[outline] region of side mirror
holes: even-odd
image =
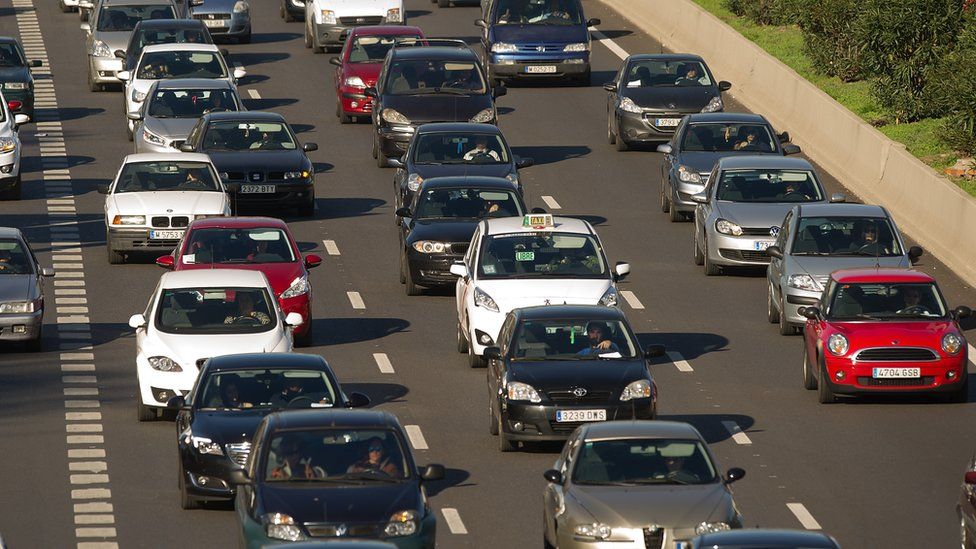
[[[972,310],[967,306],[957,306],[953,311],[953,315],[957,320],[967,318],[972,316]]]
[[[617,84],[614,82],[608,82],[603,85],[604,89],[609,92],[615,92],[619,89],[618,88]]]
[[[771,245],[766,250],[768,256],[778,259],[782,260],[784,258],[784,254],[779,246]]]
[[[655,358],[662,357],[666,355],[666,350],[665,346],[661,345],[649,345],[645,350],[645,358]]]
[[[204,0],[190,0],[189,5],[192,7],[200,6],[204,5]]]
[[[121,49],[118,49],[114,51],[114,55],[116,58],[125,59],[126,55],[125,51]]]
[[[369,405],[371,401],[369,397],[362,393],[357,392],[353,392],[348,395],[347,394],[346,405],[347,408],[354,408],[365,407]]]
[[[475,25],[476,26],[487,29],[489,27],[488,26],[487,22],[483,19],[476,19],[474,23]]]
[[[810,320],[816,320],[820,315],[820,309],[815,306],[807,306],[799,309],[799,313],[806,318]]]
[[[487,359],[501,359],[500,347],[495,346],[487,347],[483,352],[483,356]]]
[[[37,67],[41,67],[43,64],[42,60],[31,60],[30,62],[30,66],[35,68]]]
[[[14,119],[14,127],[20,126],[24,124],[27,124],[30,120],[29,116],[25,114],[15,114]]]
[[[170,409],[180,409],[186,406],[185,398],[181,395],[175,396],[167,401],[166,407]]]
[[[125,82],[129,80],[131,75],[130,71],[124,70],[116,73],[116,76],[120,81]]]
[[[233,74],[233,78],[235,79],[239,79],[243,78],[247,75],[247,71],[243,68],[238,67],[234,69]]]
[[[235,468],[230,471],[228,475],[228,482],[232,485],[238,486],[250,484],[251,480],[247,472],[243,469],[239,469]]]
[[[290,327],[296,327],[302,324],[303,320],[302,315],[296,312],[290,312],[285,317],[285,324]]]
[[[143,119],[142,113],[140,112],[130,112],[126,114],[127,118],[134,121],[138,121]]]
[[[535,214],[546,214],[547,212],[544,208],[538,207],[534,207],[536,208],[532,208],[530,213]]]
[[[495,98],[507,95],[507,88],[503,85],[499,85],[492,88],[492,94]]]
[[[917,246],[910,246],[908,253],[908,257],[912,264],[916,263],[920,257],[922,257],[925,251],[921,247]]]
[[[322,259],[320,256],[313,254],[309,254],[304,257],[303,262],[307,269],[311,269],[317,267],[322,263]]]
[[[165,269],[173,269],[175,265],[175,258],[171,255],[165,255],[156,258],[155,262],[157,266],[161,267]]]
[[[586,25],[587,23],[587,27],[592,27],[600,25],[603,22],[598,18],[592,18],[588,20],[587,19]]]
[[[80,29],[86,32],[91,32],[91,28],[90,24],[86,22],[87,23],[81,23],[80,25]]]
[[[53,268],[49,267],[43,267],[39,270],[41,271],[40,273],[42,277],[50,277],[55,276],[55,271]]]
[[[794,144],[786,144],[782,146],[784,155],[793,155],[801,153],[801,148]]]
[[[304,152],[308,152],[317,151],[318,147],[317,143],[309,142],[308,143],[304,143],[302,147]]]
[[[617,262],[614,267],[614,280],[621,280],[627,276],[631,272],[631,268],[629,263],[623,262]]]
[[[191,144],[184,142],[181,146],[180,144],[179,150],[183,152],[194,152],[194,148]]]
[[[141,328],[146,326],[146,317],[142,314],[136,314],[131,316],[128,323],[131,328],[136,329]]]
[[[847,201],[847,196],[843,193],[833,193],[830,197],[830,203],[843,203]]]
[[[329,59],[329,63],[333,65],[341,67],[342,65],[342,61],[337,57],[332,57]]]
[[[527,168],[534,165],[534,158],[528,157],[519,157],[515,163],[517,169]]]
[[[368,97],[374,98],[378,97],[377,89],[374,87],[370,86],[365,88],[363,93]]]
[[[445,475],[445,469],[443,465],[437,464],[428,464],[420,473],[420,478],[425,481],[434,481],[443,479]]]
[[[726,474],[725,483],[730,484],[737,481],[743,479],[746,473],[743,469],[739,468],[730,468]]]
[[[664,154],[672,154],[673,150],[673,148],[670,144],[664,143],[666,144],[661,144],[657,146],[656,150],[661,153]]]
[[[395,215],[402,218],[408,218],[412,217],[412,213],[409,207],[402,207],[395,210]]]
[[[706,194],[702,193],[691,195],[690,199],[694,202],[704,204],[708,202],[708,198]]]
[[[561,484],[563,481],[563,477],[560,471],[555,469],[551,469],[544,472],[543,476],[548,482],[556,484]]]
[[[109,192],[109,188],[110,188],[109,184],[98,184],[96,188],[97,192],[101,194],[108,194]]]
[[[466,266],[462,263],[453,263],[450,267],[450,271],[453,275],[464,278],[468,276],[468,271]]]
[[[404,168],[405,164],[402,159],[398,158],[387,158],[387,165],[394,168]]]
[[[780,142],[782,143],[786,143],[791,141],[791,139],[790,134],[786,131],[785,131],[777,135]]]
[[[732,86],[731,82],[725,81],[719,81],[718,86],[719,91],[722,92],[728,91]]]

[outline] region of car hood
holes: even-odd
[[[34,285],[35,275],[29,274],[15,274],[13,275],[0,275],[0,303],[5,302],[22,302],[32,298],[32,286]]]
[[[412,243],[421,240],[432,240],[446,242],[469,242],[479,221],[474,219],[460,221],[450,220],[436,220],[416,221],[413,225],[412,229],[408,236],[408,241]]]
[[[147,356],[152,356],[165,353],[184,367],[195,366],[197,360],[223,355],[243,353],[262,353],[271,352],[279,342],[280,336],[280,330],[273,328],[267,332],[238,334],[172,334],[155,331],[156,339],[166,349],[148,349],[144,351]]]
[[[467,122],[482,110],[492,108],[492,101],[490,96],[486,94],[466,96],[446,95],[422,95],[418,96],[396,95],[385,95],[383,108],[391,108],[402,114],[415,125],[432,122]]]
[[[746,154],[752,155],[761,154],[773,154],[778,155],[778,153],[760,153],[752,151],[685,151],[678,153],[676,163],[687,166],[697,173],[704,174],[708,174],[719,160],[725,157]]]
[[[724,522],[734,515],[732,497],[723,484],[719,482],[705,485],[663,485],[626,487],[618,486],[588,486],[574,485],[569,495],[590,513],[596,521],[615,526],[644,526],[652,523],[667,528],[682,528],[693,527],[702,522]]]
[[[211,265],[213,264],[181,263],[178,270],[199,270],[216,268],[258,271],[265,274],[276,296],[288,289],[292,282],[303,274],[304,270],[301,262],[281,263],[234,263]]]
[[[534,25],[498,24],[491,26],[491,31],[494,42],[521,44],[527,43],[538,44],[542,43],[561,44],[586,42],[590,39],[585,25]]]
[[[192,7],[192,14],[217,13],[227,13],[232,12],[233,8],[237,1],[238,0],[207,0],[201,5]]]
[[[0,67],[0,82],[28,82],[30,79],[30,73],[27,67]]]
[[[412,164],[413,171],[425,179],[436,177],[453,176],[492,177],[504,177],[512,173],[512,165],[508,163],[500,164],[481,164],[470,163],[466,164]]]
[[[161,192],[135,192],[113,193],[110,198],[114,203],[116,212],[120,214],[163,214],[167,215],[215,213],[224,212],[227,202],[227,194],[222,192],[180,191],[163,191]]]
[[[113,52],[120,49],[124,51],[127,47],[131,37],[131,31],[95,31],[92,36],[93,39],[100,40],[108,46],[109,50]]]
[[[792,255],[791,259],[796,267],[795,272],[789,274],[806,273],[819,280],[824,279],[834,270],[863,267],[872,267],[876,264],[883,268],[907,268],[911,266],[907,256],[886,257],[852,256],[835,257],[813,256],[800,256]]]
[[[220,445],[246,442],[250,442],[258,425],[263,417],[275,410],[269,409],[230,411],[195,411],[190,427],[194,435],[209,438]]]
[[[641,107],[655,109],[699,112],[711,99],[719,94],[717,88],[706,86],[700,87],[683,86],[679,87],[661,87],[623,88],[619,91],[621,96],[628,97]]]
[[[206,151],[219,171],[249,171],[253,170],[262,172],[271,171],[286,171],[299,170],[308,167],[307,159],[301,150],[268,151]]]
[[[416,481],[406,481],[399,483],[370,482],[362,485],[320,485],[312,483],[281,484],[263,483],[256,487],[265,513],[285,513],[300,523],[341,522],[385,522],[396,512],[407,510],[421,511],[423,507]],[[337,472],[328,471],[331,475]]]
[[[845,322],[841,321],[831,322],[831,326],[835,332],[843,333],[850,341],[852,350],[873,347],[893,347],[893,341],[897,341],[899,346],[917,346],[930,348],[937,352],[941,352],[941,339],[944,334],[949,331],[960,333],[952,321],[944,319],[905,321],[861,321]]]
[[[378,15],[385,16],[388,9],[393,8],[402,8],[402,0],[329,0],[329,7],[335,11],[337,17]]]
[[[598,360],[515,361],[509,361],[510,381],[518,381],[526,383],[541,391],[570,387],[581,387],[593,390],[610,390],[615,396],[630,382],[645,378],[647,367],[642,359]]]
[[[479,280],[476,285],[492,297],[502,312],[507,312],[515,308],[539,305],[584,304],[597,304],[611,284],[609,277],[598,279],[547,279],[535,280],[519,279],[497,280]]]
[[[748,203],[715,201],[715,213],[720,217],[734,222],[744,228],[780,227],[787,213],[797,203]]]
[[[382,67],[383,62],[375,63],[349,63],[344,66],[345,77],[359,76],[368,87],[375,87],[379,73]]]
[[[166,118],[146,117],[144,121],[145,128],[159,135],[167,138],[171,140],[185,140],[191,130],[198,121],[198,118]]]

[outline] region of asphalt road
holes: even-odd
[[[868,399],[823,407],[800,383],[801,338],[780,336],[766,320],[763,271],[743,271],[708,279],[692,261],[692,226],[669,223],[657,206],[661,155],[649,150],[618,153],[607,143],[604,83],[620,65],[616,51],[595,41],[591,87],[516,87],[499,100],[500,126],[518,154],[535,158],[537,165],[522,172],[528,204],[588,219],[596,225],[612,261],[629,260],[634,273],[621,285],[641,302],[622,305],[644,344],[663,343],[686,359],[681,369],[669,361],[654,365],[662,418],[690,421],[706,435],[723,468],[743,466],[748,476],[733,487],[747,526],[821,527],[849,548],[955,546],[959,537],[954,507],[965,462],[971,455],[975,404],[953,405],[921,399]],[[111,520],[108,541],[123,547],[222,547],[235,545],[235,519],[228,507],[181,512],[178,501],[174,424],[136,422],[135,340],[126,320],[142,311],[161,271],[151,263],[110,266],[106,259],[99,183],[107,183],[132,145],[126,140],[120,92],[87,92],[83,33],[76,14],[61,14],[53,0],[35,5],[58,99],[56,115],[63,127],[76,216],[49,217],[52,180],[42,180],[37,126],[25,126],[25,200],[0,203],[0,224],[25,228],[45,264],[51,265],[52,222],[78,222],[81,258],[62,270],[83,273],[93,349],[58,328],[51,283],[44,353],[30,355],[8,347],[0,351],[0,531],[11,547],[69,547],[81,541],[100,541],[75,521]],[[488,431],[485,371],[468,369],[465,358],[455,352],[453,298],[447,293],[407,298],[397,279],[398,245],[391,203],[393,170],[379,170],[370,156],[370,126],[340,126],[335,116],[330,57],[303,49],[301,24],[279,20],[276,1],[253,1],[254,39],[251,45],[230,45],[230,60],[248,68],[240,87],[249,109],[272,109],[285,115],[306,142],[316,142],[316,219],[289,219],[303,250],[324,256],[324,265],[313,271],[315,346],[303,351],[323,354],[350,389],[368,393],[376,406],[396,413],[404,424],[419,426],[426,448],[415,448],[418,463],[439,462],[449,468],[446,480],[430,485],[431,504],[439,511],[439,547],[528,547],[541,545],[542,472],[555,460],[559,445],[502,455]],[[94,353],[95,382],[81,387],[96,387],[102,444],[68,443],[77,415],[65,405],[64,352]],[[406,0],[408,20],[429,34],[477,40],[477,6],[440,9],[427,0]],[[602,18],[601,31],[627,53],[657,52],[659,44],[595,2],[584,0],[588,16]],[[937,275],[951,305],[976,305],[974,292],[928,255],[918,267]],[[106,451],[94,467],[107,477],[80,484],[78,451],[91,447]],[[71,490],[109,488],[111,507],[77,507],[91,502]],[[11,0],[0,0],[0,35],[18,35]],[[384,352],[396,373],[381,373],[373,356]],[[366,308],[354,310],[346,292],[359,292]],[[327,254],[322,240],[334,240],[340,255]],[[456,510],[458,520],[444,521],[443,509]],[[542,197],[554,199],[562,209],[549,208]],[[733,438],[729,421],[745,433]]]

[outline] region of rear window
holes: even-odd
[[[171,5],[161,4],[159,5],[125,5],[106,7],[99,11],[98,20],[96,26],[96,31],[109,32],[121,32],[132,31],[139,22],[144,19],[175,19],[175,14]]]

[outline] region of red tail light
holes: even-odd
[[[21,101],[17,100],[10,100],[7,104],[9,109],[13,111],[13,110],[17,110],[21,109],[23,105]]]

